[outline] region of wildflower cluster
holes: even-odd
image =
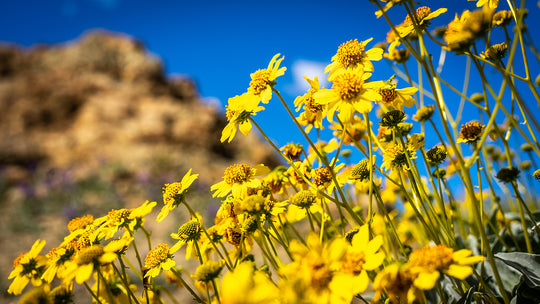
[[[178,208],[191,216],[168,233],[170,239],[153,246],[147,220],[157,203],[146,201],[137,208],[113,210],[98,219],[89,214],[70,220],[64,241],[45,255],[39,255],[47,242],[40,240],[14,261],[9,294],[21,295],[29,284],[35,286],[21,297],[31,303],[71,303],[76,284],[84,285],[96,303],[164,303],[166,296],[177,302],[170,289],[179,288],[197,303],[350,303],[358,300],[375,303],[468,303],[474,300],[487,303],[517,303],[538,289],[540,234],[536,184],[540,181],[538,123],[525,101],[528,97],[540,104],[540,98],[527,65],[523,76],[511,66],[517,51],[511,44],[520,43],[523,59],[529,55],[522,42],[527,30],[523,23],[524,12],[512,6],[508,11],[497,11],[498,1],[477,1],[478,10],[457,15],[436,36],[430,33],[432,23],[442,22],[446,8],[415,7],[415,1],[397,0],[372,1],[377,14],[390,22],[386,48],[370,45],[373,38],[358,38],[341,43],[325,68],[330,88],[321,87],[319,79],[305,77],[310,89],[294,100],[293,111],[278,90],[278,79],[286,72],[280,53],[271,58],[267,67],[253,72],[246,92],[229,99],[226,111],[227,124],[222,131],[221,142],[234,140],[237,130],[247,136],[254,126],[283,159],[282,164],[272,169],[264,164],[234,163],[224,169],[222,179],[209,187],[215,206],[202,216],[189,198],[189,190],[199,177],[190,170],[180,179],[162,186],[163,204],[154,222],[161,223]],[[442,79],[440,69],[435,66],[429,39],[458,61],[464,54],[476,69],[466,69],[484,81],[472,97]],[[278,101],[284,106],[306,141],[285,143],[281,148],[267,136],[253,117]],[[376,68],[383,57],[397,70],[404,68],[403,77],[378,78]],[[429,81],[414,81],[405,64],[410,57],[417,60],[421,79],[427,75]],[[501,74],[501,88],[495,89],[488,66]],[[387,14],[402,9],[403,22],[394,25]],[[506,42],[491,44],[500,26],[504,31]],[[506,27],[514,21],[518,28],[512,41]],[[455,114],[449,100],[460,100],[459,112]],[[524,279],[504,275],[517,271]],[[462,120],[470,112],[474,112],[474,119]],[[511,150],[518,141],[522,151]]]

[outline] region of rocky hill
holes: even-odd
[[[161,61],[148,53],[143,44],[131,37],[119,34],[103,32],[91,32],[74,41],[58,45],[39,45],[27,49],[7,44],[0,45],[0,173],[0,241],[3,250],[0,272],[4,278],[1,289],[5,290],[12,260],[22,251],[27,251],[38,237],[56,240],[67,232],[66,225],[70,218],[90,213],[100,216],[111,209],[138,205],[147,199],[161,201],[161,186],[165,183],[179,181],[189,168],[201,175],[194,188],[192,198],[205,207],[210,199],[210,186],[220,180],[226,167],[235,163],[276,165],[277,161],[272,151],[255,136],[239,136],[230,144],[221,144],[218,139],[225,124],[224,115],[220,110],[201,101],[193,81],[186,78],[170,78],[165,75]],[[20,242],[9,242],[17,237]]]

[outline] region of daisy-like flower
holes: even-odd
[[[258,101],[262,101],[264,103],[268,103],[272,96],[272,89],[276,82],[275,83],[276,78],[283,75],[286,71],[286,67],[279,68],[279,66],[284,57],[278,58],[281,54],[277,53],[271,60],[266,69],[262,69],[258,70],[250,75],[251,79],[250,85],[247,92],[257,97]]]
[[[440,277],[441,273],[443,273],[463,281],[473,273],[473,269],[471,265],[484,261],[484,256],[472,256],[472,250],[464,249],[456,251],[443,245],[438,245],[433,247],[427,246],[418,250],[413,251],[410,255],[407,263],[411,268],[411,272],[417,274],[414,280],[414,285],[423,290],[429,290],[433,288]]]
[[[241,133],[247,136],[252,128],[252,125],[250,121],[250,117],[260,111],[264,110],[264,107],[258,105],[260,99],[255,95],[249,92],[229,98],[226,108],[226,115],[228,123],[223,130],[220,141],[224,142],[226,139],[229,143],[233,139],[236,133],[237,129],[239,129]]]
[[[306,126],[306,132],[308,133],[314,127],[321,130],[324,129],[322,124],[322,120],[326,113],[327,105],[322,105],[316,102],[314,98],[314,94],[320,90],[319,80],[317,76],[312,80],[304,76],[304,78],[309,83],[311,87],[306,94],[297,97],[294,102],[297,113],[301,109],[305,110],[303,111],[298,118],[299,124]]]
[[[367,289],[369,282],[367,271],[374,270],[381,266],[386,255],[379,250],[383,244],[383,238],[380,234],[370,241],[369,236],[369,226],[363,225],[353,237],[346,253],[341,267],[341,271],[335,276],[336,284],[351,290],[348,294],[354,295],[362,292]]]
[[[54,248],[49,251],[46,256],[47,260],[47,267],[42,277],[47,283],[51,283],[57,273],[61,275],[66,269],[65,264],[68,260],[69,262],[73,256],[75,252],[75,248],[68,246],[58,247]]]
[[[397,85],[392,82],[395,76],[386,81],[384,86],[380,88],[378,92],[382,97],[380,102],[387,107],[396,109],[402,111],[404,107],[411,107],[415,104],[415,100],[411,95],[415,94],[418,90],[417,88],[411,87],[400,89],[396,89]]]
[[[263,175],[269,172],[269,168],[261,164],[251,167],[244,164],[236,164],[228,167],[225,171],[223,181],[220,182],[211,186],[211,191],[215,191],[212,197],[224,197],[231,193],[235,198],[246,197],[249,188],[257,188],[261,185],[261,181],[255,177]]]
[[[496,9],[498,7],[499,1],[500,0],[478,0],[476,4],[477,7],[482,7],[487,5],[488,7],[492,9]]]
[[[145,215],[149,214],[157,203],[147,201],[137,208],[129,209],[124,208],[117,210],[113,209],[105,216],[95,220],[94,225],[100,225],[96,230],[106,239],[110,239],[117,233],[120,228],[126,229],[126,233],[130,234],[132,233],[143,224]]]
[[[430,23],[431,19],[437,17],[448,10],[445,8],[440,8],[433,12],[432,13],[430,7],[424,6],[417,8],[414,18],[417,24],[423,31]],[[397,28],[401,37],[405,37],[412,33],[415,30],[413,21],[410,15],[407,15],[404,22],[400,25]]]
[[[191,174],[192,170],[193,169],[189,169],[180,182],[175,182],[170,184],[166,184],[162,189],[162,192],[164,205],[158,215],[156,221],[160,222],[167,216],[169,212],[181,204],[185,202],[185,197],[187,190],[196,179],[198,178],[199,174]]]
[[[173,254],[179,248],[171,248],[166,244],[159,244],[152,250],[148,253],[145,259],[145,272],[144,277],[156,277],[160,275],[163,270],[167,271],[176,265],[176,261],[172,260]]]
[[[103,246],[98,244],[90,246],[78,251],[74,259],[66,263],[66,268],[63,274],[63,281],[66,285],[74,279],[79,285],[85,282],[89,279],[96,268],[113,262],[117,257],[117,252],[121,251],[125,246],[125,243],[121,242],[110,242],[105,246]]]
[[[364,72],[371,72],[375,70],[371,61],[378,61],[382,59],[384,50],[378,47],[366,50],[366,46],[373,38],[370,39],[360,42],[356,39],[348,41],[340,45],[336,54],[331,59],[332,63],[327,66],[324,71],[325,73],[329,73],[328,80],[331,81],[340,73],[346,70],[350,70],[357,73],[361,74]]]
[[[373,303],[378,303],[380,298],[385,293],[391,303],[395,304],[402,303],[413,303],[416,299],[421,298],[422,291],[414,286],[413,282],[415,277],[407,266],[395,263],[385,267],[382,271],[378,273],[373,283],[373,288],[375,291],[375,295],[373,299]]]
[[[14,260],[13,264],[14,268],[7,279],[13,280],[8,289],[8,293],[16,295],[21,294],[23,290],[30,281],[33,286],[41,286],[42,282],[42,275],[45,269],[46,259],[45,257],[39,255],[40,252],[46,244],[46,241],[37,240],[32,247],[27,253],[21,253],[21,255]]]
[[[411,159],[415,157],[414,151],[409,151],[409,149],[405,148],[400,144],[398,144],[391,142],[385,146],[385,150],[383,156],[383,163],[381,166],[382,169],[400,169],[404,167],[408,169],[407,160],[407,154],[408,152]]]
[[[342,123],[346,125],[352,121],[355,113],[368,113],[372,110],[372,105],[371,101],[381,102],[381,96],[377,91],[384,83],[380,81],[372,82],[364,82],[372,75],[369,73],[360,74],[352,71],[346,70],[336,76],[333,80],[333,85],[331,89],[322,89],[314,95],[316,102],[322,105],[328,105],[327,119],[332,123],[334,113],[338,110],[338,116]]]
[[[293,261],[289,264],[284,266],[279,269],[280,281],[280,291],[286,303],[349,303],[353,296],[352,291],[348,286],[342,286],[336,275],[343,261],[344,256],[347,252],[347,242],[340,238],[329,241],[321,242],[318,235],[314,234],[309,234],[306,239],[306,245],[294,240],[290,243],[289,250],[293,257]]]
[[[199,253],[193,250],[201,235],[202,219],[200,215],[196,214],[196,218],[191,219],[189,222],[185,223],[178,229],[177,233],[170,234],[171,237],[179,241],[171,248],[171,251],[175,252],[179,250],[184,244],[187,244],[186,253],[186,260],[192,257],[197,257]]]
[[[480,138],[485,128],[485,126],[476,121],[470,121],[472,122],[468,122],[461,127],[460,131],[460,135],[457,141],[459,143],[465,143],[469,144],[477,142]]]
[[[255,269],[254,265],[250,262],[242,262],[232,272],[228,272],[223,278],[221,284],[221,291],[220,295],[222,304],[238,304],[242,303],[247,304],[264,304],[268,303],[273,304],[280,303],[279,300],[280,291],[276,285],[271,280],[267,272]]]

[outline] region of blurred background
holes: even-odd
[[[26,252],[38,237],[48,241],[45,251],[57,245],[67,233],[66,223],[72,218],[91,213],[98,218],[112,209],[137,207],[146,200],[157,200],[156,214],[161,207],[161,188],[163,184],[179,181],[189,168],[201,175],[188,198],[206,215],[213,215],[220,201],[210,197],[209,187],[220,180],[226,167],[235,163],[278,165],[281,161],[262,141],[254,129],[248,138],[238,134],[231,144],[218,143],[225,122],[224,111],[228,98],[245,93],[253,72],[266,66],[275,53],[286,56],[281,65],[287,67],[285,75],[279,78],[277,87],[291,107],[296,96],[304,94],[309,87],[303,76],[318,76],[322,86],[329,87],[323,71],[340,44],[351,39],[365,40],[374,37],[368,48],[384,41],[390,28],[384,20],[376,18],[374,5],[365,0],[349,1],[200,1],[76,0],[34,1],[22,0],[0,2],[0,165],[0,241],[3,253],[0,257],[0,302],[16,301],[5,293],[10,283],[7,279],[13,261],[21,251]],[[304,143],[302,136],[275,97],[255,118],[279,148],[292,141]],[[448,11],[432,21],[431,30],[451,22],[457,12],[476,9],[476,1],[454,1],[434,0],[427,3],[432,9],[447,7]],[[460,89],[463,85],[465,60],[447,52],[441,75]],[[389,61],[375,62],[374,80],[386,80],[396,73]],[[529,1],[527,23],[530,29],[540,27],[539,9],[536,2]],[[163,223],[162,238],[186,218],[182,210]],[[388,12],[394,23],[401,23],[406,15],[401,7],[395,7]],[[453,93],[447,103],[453,113],[458,111],[459,97]],[[471,77],[467,95],[480,91],[477,77]],[[476,111],[463,111],[462,123],[479,118]],[[538,61],[530,60],[534,76],[540,72]],[[417,66],[409,65],[413,79],[418,79]],[[435,138],[425,138],[428,149],[438,142]],[[496,43],[504,41],[500,31],[491,39]],[[532,110],[538,111],[538,103],[528,98]],[[398,88],[408,86],[404,80],[399,79]],[[436,63],[442,54],[438,52],[433,54]],[[516,64],[516,74],[522,73],[521,65]],[[534,35],[531,42],[539,43],[540,37]],[[490,69],[489,74],[496,78],[497,72]],[[507,9],[502,0],[499,9]],[[406,113],[411,117],[415,108]],[[426,104],[434,103],[426,97]]]

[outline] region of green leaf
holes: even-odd
[[[540,254],[531,254],[519,252],[514,252],[512,253],[499,253],[495,254],[495,258],[496,257],[504,262],[504,263],[520,272],[524,277],[525,281],[529,287],[534,288],[540,288]]]

